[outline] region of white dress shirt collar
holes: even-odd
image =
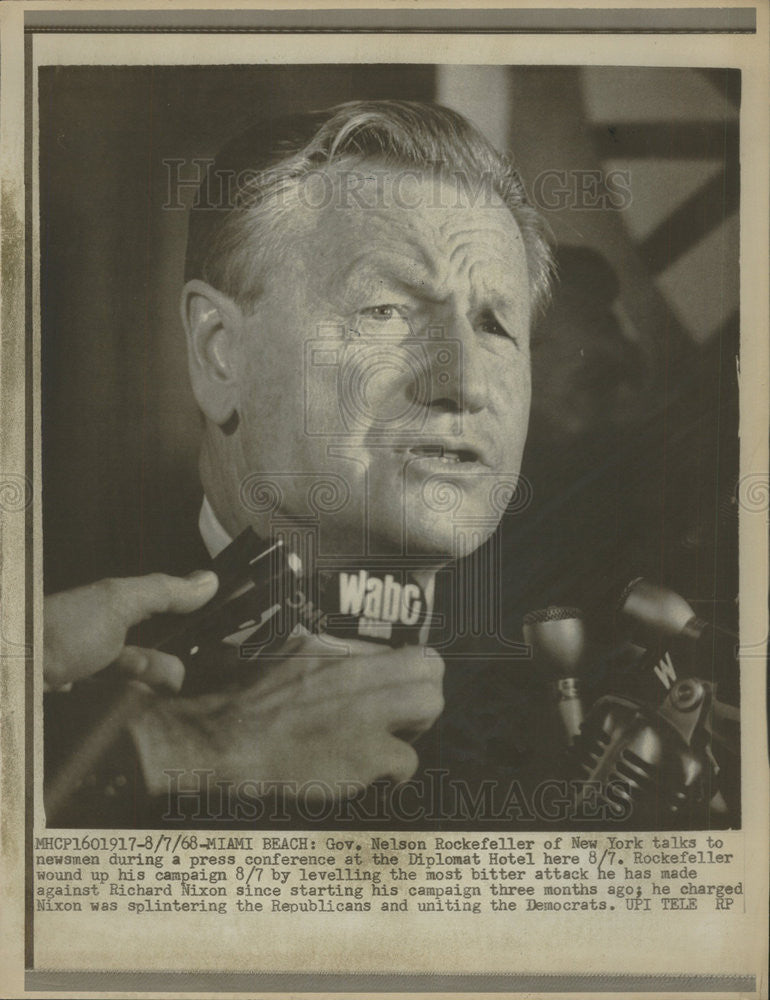
[[[200,535],[212,559],[227,547],[233,540],[218,520],[206,496],[204,495],[198,522]]]

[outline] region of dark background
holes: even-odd
[[[738,116],[740,77],[738,71],[612,68],[357,66],[42,68],[39,76],[44,556],[46,592],[108,576],[183,569],[200,502],[196,465],[199,420],[187,381],[186,358],[176,304],[182,280],[186,214],[169,188],[169,160],[182,158],[186,177],[228,137],[257,117],[366,97],[438,99],[468,114],[498,144],[511,146],[530,192],[545,170],[629,170],[631,201],[621,212],[570,203],[546,212],[561,271],[553,308],[539,326],[533,351],[533,414],[523,470],[532,498],[504,519],[500,533],[477,558],[492,566],[499,622],[484,626],[485,608],[454,608],[446,579],[442,599],[455,629],[450,650],[467,665],[447,674],[448,708],[437,731],[443,747],[459,745],[471,730],[489,733],[485,748],[467,747],[465,761],[515,758],[539,716],[526,696],[528,665],[511,668],[489,660],[505,640],[517,640],[522,611],[553,602],[599,604],[616,583],[643,573],[682,592],[700,614],[735,629],[737,616],[738,330]],[[720,653],[703,667],[730,700],[737,698],[737,668]],[[472,691],[485,716],[477,726],[468,722],[467,694]],[[492,101],[486,76],[498,87]],[[189,205],[192,187],[180,196]]]
[[[200,424],[188,381],[184,338],[178,316],[178,297],[182,282],[187,213],[170,193],[167,159],[184,158],[183,176],[192,177],[197,169],[190,161],[212,156],[225,139],[262,114],[314,107],[362,96],[431,96],[433,69],[393,67],[373,73],[369,67],[352,67],[58,68],[40,71],[41,303],[43,333],[43,420],[45,585],[47,592],[108,575],[149,571],[177,563],[179,545],[200,504],[196,458]],[[182,191],[188,205],[193,190]]]

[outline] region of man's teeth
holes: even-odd
[[[448,451],[438,446],[416,446],[408,449],[409,453],[415,457],[422,458],[430,458],[435,459],[447,464],[454,464],[462,461],[460,454],[458,452]]]

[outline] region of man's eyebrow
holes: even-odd
[[[496,311],[500,311],[505,312],[517,306],[521,297],[515,290],[511,289],[511,291],[486,291],[477,297],[484,306]]]
[[[337,283],[340,288],[347,288],[363,280],[370,279],[376,275],[381,275],[405,287],[418,291],[430,285],[432,281],[431,274],[427,259],[422,253],[409,254],[408,262],[404,260],[404,254],[401,250],[396,254],[376,250],[358,255],[348,266],[339,272]]]

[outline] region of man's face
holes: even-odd
[[[245,316],[240,357],[240,422],[236,490],[247,476],[253,489],[259,480],[279,487],[282,514],[301,516],[322,509],[322,551],[340,554],[383,553],[442,557],[458,555],[455,524],[476,522],[474,547],[492,533],[504,509],[506,488],[515,483],[526,435],[530,397],[530,301],[526,258],[521,232],[509,211],[495,195],[478,196],[478,188],[413,172],[370,170],[359,164],[354,182],[339,169],[307,191],[305,203],[286,210],[294,216],[286,226],[287,263],[270,271],[254,314]],[[331,481],[337,500],[311,490],[320,481]]]

